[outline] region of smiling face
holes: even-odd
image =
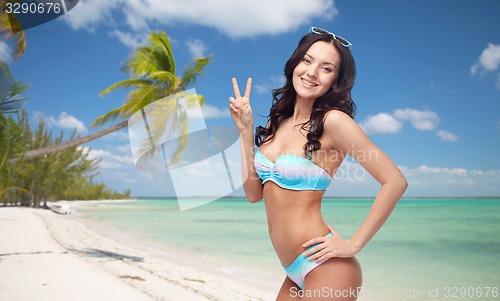
[[[335,47],[330,43],[322,41],[317,41],[309,48],[304,56],[297,66],[294,69],[292,78],[293,86],[297,94],[297,99],[311,100],[313,101],[319,97],[323,96],[327,91],[335,87],[338,76],[338,71],[340,67],[341,59],[339,54]]]

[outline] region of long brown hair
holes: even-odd
[[[259,126],[256,128],[255,145],[260,146],[273,138],[281,122],[287,118],[293,115],[296,98],[296,92],[293,86],[292,79],[293,72],[295,68],[303,59],[310,46],[318,41],[324,41],[333,44],[341,58],[340,67],[335,89],[331,89],[324,95],[315,100],[313,106],[309,120],[301,125],[302,130],[313,129],[307,135],[307,142],[304,146],[305,153],[315,151],[321,148],[321,144],[319,140],[323,132],[324,118],[327,112],[334,110],[339,110],[354,118],[356,106],[351,97],[351,91],[354,85],[356,72],[355,63],[350,50],[343,46],[329,34],[325,34],[307,33],[300,41],[297,47],[290,58],[285,65],[284,70],[286,81],[284,86],[272,91],[273,101],[268,118],[268,127]]]

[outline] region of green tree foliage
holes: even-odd
[[[27,206],[46,207],[49,200],[70,199],[108,199],[129,197],[132,192],[128,191],[124,194],[113,192],[102,183],[94,183],[93,179],[97,173],[97,160],[88,158],[88,154],[83,148],[75,146],[62,151],[30,159],[24,158],[24,153],[30,150],[59,144],[63,143],[64,137],[62,132],[55,138],[41,118],[36,130],[31,129],[27,113],[23,110],[19,113],[20,108],[25,99],[22,95],[28,87],[24,83],[14,80],[7,65],[0,60],[0,201],[4,206],[8,203]],[[74,132],[69,139],[76,139],[76,132]],[[18,158],[17,162],[8,162],[14,158]]]
[[[47,207],[47,201],[53,201],[63,199],[69,200],[102,199],[130,198],[130,190],[123,194],[117,193],[107,188],[105,184],[92,181],[98,173],[97,167],[99,160],[89,158],[89,153],[83,148],[75,146],[56,153],[29,159],[21,159],[12,166],[10,175],[10,184],[25,189],[25,191],[11,191],[4,196],[4,204],[11,203],[24,206]],[[47,126],[43,118],[39,119],[37,129],[32,131],[26,111],[22,111],[17,117],[17,124],[23,135],[26,150],[50,146],[63,142],[64,138],[62,132],[55,138],[52,132]],[[76,139],[76,131],[68,138]]]
[[[0,197],[9,192],[15,190],[19,192],[26,192],[26,190],[12,184],[12,177],[11,179],[13,165],[8,163],[9,160],[20,157],[24,150],[24,136],[22,130],[12,116],[17,113],[25,99],[22,94],[29,87],[20,81],[15,81],[8,67],[4,62],[0,60]]]
[[[41,207],[47,207],[47,201],[63,199],[71,200],[106,199],[128,198],[132,195],[130,190],[120,193],[114,192],[102,183],[97,183],[92,180],[98,172],[97,168],[98,160],[88,158],[88,153],[83,151],[78,145],[91,140],[82,140],[78,143],[63,142],[63,132],[57,138],[53,138],[52,133],[41,119],[36,130],[32,133],[27,115],[24,110],[19,115],[19,110],[25,99],[22,95],[29,86],[20,81],[15,81],[6,63],[0,60],[0,204],[6,205],[10,204]],[[0,14],[0,43],[13,42],[12,58],[17,61],[26,51],[26,41],[24,32],[19,22],[14,15]],[[66,144],[66,148],[54,154],[42,153],[39,158],[25,159],[25,153],[41,147],[54,147],[62,144]],[[102,131],[104,133],[93,137],[99,137],[120,128],[115,126]],[[71,136],[71,140],[77,139],[75,131]]]

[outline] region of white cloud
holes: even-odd
[[[116,146],[115,149],[118,153],[122,153],[124,154],[131,153],[131,147],[129,143],[119,146]]]
[[[53,118],[55,117],[49,116],[47,117],[47,121],[52,124],[58,127],[65,129],[75,129],[79,132],[86,132],[87,130],[82,121],[79,120],[75,117],[71,115],[68,115],[65,111],[61,112],[58,119]]]
[[[228,108],[219,108],[209,104],[204,104],[200,107],[201,109],[202,110],[197,109],[189,110],[188,115],[189,113],[189,118],[196,119],[207,119],[224,118],[228,118],[230,117],[230,113]]]
[[[88,159],[97,159],[101,160],[99,167],[103,169],[120,169],[129,167],[134,165],[133,159],[130,153],[127,155],[118,155],[114,154],[107,150],[97,149],[91,149],[87,147],[79,147],[84,153],[88,153]]]
[[[457,175],[464,176],[468,174],[470,172],[465,169],[461,168],[451,168],[434,167],[430,167],[426,165],[422,165],[413,170],[413,171],[421,174],[436,174],[453,175]]]
[[[420,165],[415,168],[411,168],[406,166],[398,166],[407,179],[409,185],[405,195],[411,197],[448,196],[493,196],[500,195],[500,189],[498,185],[500,181],[500,170],[483,170],[467,169],[460,167],[442,167],[426,165]],[[351,160],[347,156],[334,178],[336,184],[329,187],[326,194],[328,196],[374,196],[380,191],[380,184],[355,160]],[[359,191],[354,194],[353,191]]]
[[[82,121],[79,120],[75,117],[66,113],[65,111],[61,112],[58,118],[51,116],[45,116],[41,111],[35,111],[34,115],[35,121],[42,117],[49,126],[54,126],[59,128],[72,130],[76,128],[76,132],[83,133],[87,132],[87,129]]]
[[[261,0],[245,0],[237,1],[215,0],[192,0],[188,1],[162,0],[130,0],[126,3],[132,9],[127,9],[128,14],[127,19],[130,26],[145,26],[143,20],[154,21],[165,24],[180,23],[192,23],[198,25],[212,27],[231,37],[251,37],[264,34],[277,34],[296,29],[301,25],[307,23],[313,18],[318,18],[330,19],[338,13],[332,0],[277,0],[273,1]]]
[[[366,134],[375,134],[398,133],[402,128],[402,123],[394,118],[393,116],[387,113],[378,113],[380,114],[368,116],[365,121],[361,122],[360,125]]]
[[[195,40],[188,40],[186,43],[187,46],[189,51],[194,58],[201,58],[206,56],[207,47],[206,46],[202,40],[198,39],[193,39]]]
[[[113,17],[113,10],[123,6],[125,4],[125,0],[108,0],[104,1],[100,0],[81,0],[77,6],[69,12],[63,16],[63,20],[73,29],[82,29],[94,32],[98,25],[104,21],[108,24],[113,24],[117,22]]]
[[[403,109],[398,109],[394,111],[394,117],[400,120],[408,120],[412,123],[413,127],[417,129],[422,131],[429,130],[433,130],[437,128],[439,121],[438,115],[434,112],[427,110],[423,111],[407,108]]]
[[[487,48],[483,50],[479,58],[478,66],[487,71],[493,71],[497,70],[500,64],[500,45],[497,45],[489,43]]]
[[[230,113],[228,108],[219,108],[212,105],[206,104],[204,104],[201,108],[203,112],[203,116],[205,119],[218,118],[228,118],[230,117]]]
[[[124,32],[121,31],[117,29],[114,30],[110,32],[109,31],[109,36],[117,38],[118,40],[126,46],[131,49],[135,49],[143,45],[147,42],[148,35],[147,32],[138,33]]]
[[[360,126],[364,130],[366,134],[392,134],[399,133],[403,127],[402,121],[410,121],[414,128],[421,131],[425,131],[436,130],[436,136],[440,138],[441,140],[449,142],[455,142],[459,140],[459,138],[456,134],[446,131],[437,129],[440,119],[436,112],[426,110],[425,111],[408,108],[403,109],[396,109],[392,114],[383,112],[376,115],[369,115],[364,121],[360,122]]]
[[[261,80],[257,83],[254,83],[252,88],[256,93],[261,94],[270,94],[274,88],[275,89],[281,87],[285,84],[286,78],[282,75],[274,75],[276,76],[271,76],[263,80]]]
[[[471,76],[473,76],[477,74],[479,70],[479,65],[477,64],[475,64],[470,67],[470,72]]]
[[[434,167],[426,165],[421,165],[414,169],[406,167],[402,167],[401,169],[409,184],[407,195],[420,196],[479,196],[498,195],[500,191],[498,188],[498,183],[500,180],[500,170],[480,170],[466,169],[458,167],[453,168],[439,167]]]
[[[478,62],[471,66],[470,71],[470,75],[473,76],[478,75],[483,76],[489,73],[494,72],[498,70],[500,65],[500,45],[496,45],[491,43],[489,43],[487,48],[485,48],[479,57]],[[500,73],[498,73],[495,85],[498,90],[500,90]]]
[[[250,37],[261,35],[272,35],[292,31],[316,19],[330,20],[338,14],[334,0],[276,0],[272,1],[262,0],[242,0],[238,1],[216,0],[191,0],[187,1],[169,0],[81,0],[79,4],[63,18],[72,29],[85,29],[94,31],[99,24],[104,23],[109,26],[120,26],[119,20],[123,19],[129,27],[135,30],[144,29],[155,23],[168,25],[175,24],[192,24],[214,28],[233,38]],[[116,16],[121,13],[121,17]]]
[[[8,44],[6,42],[0,41],[0,60],[2,60],[7,63],[11,62],[12,59],[11,52],[12,51]]]
[[[450,132],[445,131],[441,130],[438,130],[436,133],[436,135],[444,141],[451,142],[455,142],[459,140],[458,136],[457,135]]]
[[[79,149],[82,149],[84,153],[87,153],[89,159],[96,159],[100,160],[99,166],[99,173],[95,180],[105,182],[108,186],[117,191],[123,191],[126,189],[132,189],[133,193],[135,193],[139,190],[143,189],[143,191],[138,193],[143,195],[149,193],[154,186],[157,189],[162,186],[158,185],[157,180],[158,176],[152,176],[148,174],[142,175],[136,171],[133,160],[131,156],[130,147],[128,147],[128,152],[125,150],[127,145],[123,145],[118,147],[114,147],[110,145],[109,150],[105,149],[91,149],[85,146],[80,146]],[[163,181],[163,187],[165,186],[165,182]]]

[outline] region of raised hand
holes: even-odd
[[[230,97],[229,100],[230,104],[229,105],[232,118],[237,127],[240,132],[243,130],[253,130],[253,119],[252,110],[250,104],[250,95],[252,82],[252,78],[248,78],[244,96],[241,96],[240,92],[236,78],[232,78],[232,82],[235,95],[235,97]]]

